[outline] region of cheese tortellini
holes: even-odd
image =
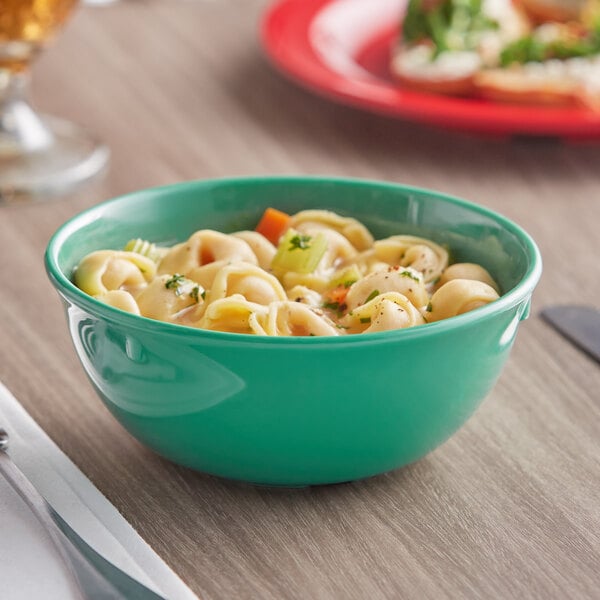
[[[73,281],[84,292],[115,308],[152,319],[208,330],[266,336],[340,336],[407,328],[456,316],[494,301],[499,297],[499,287],[488,271],[476,263],[449,263],[449,250],[429,239],[400,234],[376,241],[364,225],[355,219],[324,210],[306,210],[291,216],[269,208],[278,215],[277,221],[265,223],[263,219],[255,231],[240,231],[228,234],[206,229],[196,231],[186,241],[170,247],[159,247],[145,240],[130,240],[124,249],[95,251],[84,257],[75,269]]]

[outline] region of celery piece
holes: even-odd
[[[357,266],[353,264],[348,267],[339,270],[334,273],[329,283],[329,287],[332,288],[343,286],[347,288],[361,278],[361,274]]]
[[[274,272],[287,272],[291,271],[303,274],[312,273],[316,268],[327,248],[327,239],[321,232],[314,236],[310,236],[302,234],[291,228],[283,236],[277,248],[277,251],[271,263],[271,267]]]
[[[135,239],[132,239],[128,241],[124,248],[125,251],[135,252],[144,256],[155,262],[158,262],[164,254],[166,250],[158,247],[155,244],[148,241],[139,238]]]

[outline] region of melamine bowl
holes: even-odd
[[[67,221],[52,237],[45,255],[47,274],[64,302],[69,330],[83,368],[106,407],[132,435],[159,454],[179,464],[222,477],[262,484],[295,486],[341,482],[376,475],[416,461],[443,443],[465,423],[496,383],[511,350],[520,321],[527,317],[532,293],[541,273],[541,259],[536,245],[527,233],[504,217],[475,204],[427,190],[381,182],[328,178],[272,177],[189,182],[136,192],[99,204]],[[75,266],[84,255],[96,249],[120,248],[134,236],[171,245],[204,227],[227,232],[253,227],[267,205],[291,212],[309,208],[323,208],[360,219],[377,238],[399,233],[425,236],[450,247],[454,260],[478,262],[489,270],[504,291],[501,299],[464,315],[408,329],[340,337],[265,337],[200,330],[147,319],[119,311],[84,294],[70,281]]]

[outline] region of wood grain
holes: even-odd
[[[597,306],[600,295],[600,154],[598,144],[563,144],[551,141],[482,139],[369,115],[316,98],[275,73],[261,54],[256,34],[264,1],[246,0],[144,2],[129,0],[100,9],[82,8],[55,45],[41,57],[34,71],[33,97],[41,109],[83,123],[111,146],[113,162],[106,178],[65,198],[42,204],[0,207],[0,378],[48,433],[202,599],[281,599],[600,598],[600,368],[539,320],[539,309],[554,303],[580,302]],[[45,276],[42,257],[49,236],[65,219],[103,199],[144,187],[195,178],[280,173],[347,175],[401,182],[437,189],[474,200],[517,221],[537,239],[544,258],[544,275],[535,294],[531,318],[523,324],[504,375],[479,411],[457,435],[426,458],[407,468],[362,482],[297,490],[266,489],[226,482],[172,465],[135,442],[107,413],[87,383],[68,338],[60,303]]]

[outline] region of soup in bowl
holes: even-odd
[[[46,254],[47,273],[64,302],[68,326],[78,356],[96,392],[117,420],[142,443],[172,461],[213,475],[267,485],[305,485],[341,482],[375,475],[415,461],[444,442],[465,423],[494,386],[510,353],[520,322],[527,317],[531,296],[542,270],[536,243],[518,225],[483,207],[432,191],[388,183],[334,178],[273,177],[198,181],[139,191],[95,206],[67,221],[50,240]],[[480,288],[486,293],[464,309],[440,310],[442,295],[459,280],[464,289]],[[446,255],[438,273],[431,273],[406,251],[406,240]],[[219,239],[243,249],[243,257],[220,256],[207,240]],[[474,265],[490,279],[480,282],[461,272],[460,265]],[[129,279],[117,267],[109,278],[106,265],[115,258],[124,262]],[[277,219],[264,225],[265,213],[274,210],[288,225],[276,230]],[[331,250],[336,239],[349,247],[338,255]],[[243,286],[240,272],[261,285]],[[405,287],[384,289],[390,278]],[[459,276],[450,277],[448,265],[458,267]]]

